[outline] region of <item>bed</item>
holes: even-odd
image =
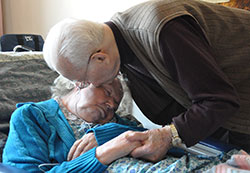
[[[42,52],[0,52],[0,163],[2,160],[2,151],[7,138],[9,125],[8,124],[11,114],[15,109],[15,104],[19,102],[38,101],[49,99],[51,95],[50,92],[50,87],[54,80],[58,75],[58,74],[49,69],[43,58]],[[162,161],[155,163],[149,162],[128,157],[121,158],[112,163],[105,172],[107,173],[118,172],[129,172],[131,173],[140,172],[215,172],[219,165],[226,166],[230,165],[233,167],[237,166],[240,168],[239,163],[236,158],[241,151],[230,146],[226,146],[216,142],[204,141],[191,148],[179,149],[171,149]],[[118,113],[122,116],[126,116],[130,119],[134,119],[130,115],[132,111],[132,100],[128,90],[125,85],[125,96],[120,107],[119,106]],[[250,10],[249,9],[249,2],[244,0],[231,0],[230,2],[221,4]],[[246,160],[248,160],[248,164],[246,163],[244,168],[250,170],[250,159],[249,155],[244,154]],[[4,166],[0,164],[0,170]],[[244,163],[244,161],[239,162]]]
[[[1,155],[8,133],[8,124],[11,114],[15,109],[15,104],[19,102],[38,101],[49,99],[51,95],[50,92],[50,87],[54,80],[58,75],[57,73],[49,69],[43,58],[42,52],[0,52],[0,111],[1,109],[0,118],[0,153]],[[229,159],[233,155],[239,152],[237,149],[218,147],[218,144],[212,144],[208,147],[206,141],[205,144],[201,143],[191,148],[181,149],[171,149],[167,155],[166,158],[159,162],[155,163],[149,162],[128,157],[121,158],[111,164],[106,171],[107,172],[164,172],[203,172],[210,169],[214,166],[224,162]],[[134,118],[130,116],[132,108],[132,99],[125,85],[125,96],[122,101],[121,105],[118,110],[118,114],[125,116],[130,119]]]

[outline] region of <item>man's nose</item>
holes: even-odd
[[[114,79],[110,79],[110,80],[100,83],[99,81],[94,82],[90,82],[96,87],[99,87],[104,86],[102,87],[108,86],[112,86],[112,85],[114,81]]]
[[[95,87],[97,88],[101,86],[101,84],[100,83],[92,82],[91,84]]]

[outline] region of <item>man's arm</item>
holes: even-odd
[[[217,60],[213,53],[213,49],[209,44],[204,35],[201,29],[194,19],[188,16],[180,17],[166,24],[163,29],[160,36],[160,42],[161,50],[165,60],[166,68],[173,79],[175,81],[180,84],[180,85],[188,95],[192,102],[192,106],[188,110],[173,118],[173,122],[177,129],[180,136],[187,146],[191,146],[210,135],[228,119],[238,111],[239,107],[239,99],[235,89],[217,63]]]
[[[234,87],[232,85],[228,80],[226,75],[221,70],[217,64],[212,52],[212,48],[209,45],[197,23],[191,18],[187,16],[183,17],[180,17],[171,21],[164,26],[160,36],[160,45],[163,56],[165,60],[165,66],[172,78],[185,90],[192,101],[192,105],[188,110],[173,118],[173,122],[181,138],[187,146],[191,146],[210,135],[219,127],[231,116],[235,115],[239,108],[239,99]],[[132,152],[132,156],[144,158],[148,160],[155,161],[162,159],[167,151],[171,146],[170,138],[172,137],[172,133],[168,130],[162,128],[158,130],[150,130],[146,132],[138,133],[130,140],[138,140],[142,137],[146,138],[145,145],[136,149]],[[164,139],[157,143],[157,139],[162,136],[165,136]],[[162,151],[159,153],[156,151]]]

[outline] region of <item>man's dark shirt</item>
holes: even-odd
[[[180,136],[185,142],[188,147],[205,138],[211,134],[232,114],[238,109],[239,105],[237,101],[238,99],[234,89],[223,72],[219,69],[213,56],[211,49],[202,32],[198,24],[191,17],[185,16],[171,20],[164,26],[160,34],[160,46],[165,62],[165,66],[174,81],[179,84],[187,93],[193,104],[188,110],[175,101],[172,97],[168,95],[147,70],[138,59],[124,39],[117,27],[111,22],[106,23],[112,30],[115,36],[119,51],[121,60],[121,71],[129,80],[128,85],[131,91],[132,96],[138,106],[145,116],[155,123],[165,125],[174,122]],[[189,133],[191,130],[192,134]]]

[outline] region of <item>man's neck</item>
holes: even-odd
[[[104,24],[104,30],[103,47],[107,52],[107,53],[111,54],[115,54],[114,58],[115,57],[120,58],[119,52],[116,42],[113,32],[110,27],[106,24]]]

